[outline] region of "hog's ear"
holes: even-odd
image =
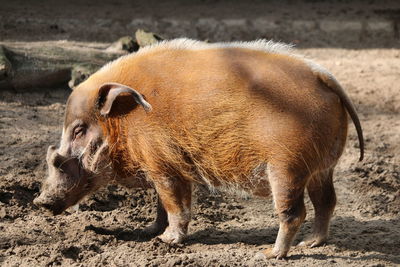
[[[106,83],[100,87],[99,92],[98,103],[97,103],[101,116],[120,115],[126,114],[133,110],[137,105],[141,105],[147,113],[152,110],[151,105],[143,98],[145,97],[135,90],[127,86],[121,84],[115,83]]]

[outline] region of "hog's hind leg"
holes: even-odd
[[[191,200],[192,188],[191,183],[180,178],[176,177],[171,178],[165,177],[166,178],[161,178],[154,181],[156,189],[158,193],[163,206],[166,212],[168,220],[168,225],[164,232],[157,237],[166,243],[173,244],[181,243],[187,234],[189,224],[191,217]]]
[[[315,212],[315,216],[313,230],[312,235],[303,241],[298,245],[305,245],[309,246],[314,247],[324,244],[327,240],[330,220],[334,210],[336,203],[336,196],[334,188],[332,179],[333,173],[333,169],[328,169],[318,173],[311,178],[307,186],[307,190],[314,207]]]
[[[308,176],[297,173],[281,168],[273,168],[276,170],[270,170],[269,179],[276,211],[279,217],[280,222],[278,234],[273,248],[267,249],[263,254],[268,258],[275,258],[280,259],[286,257],[288,252],[297,233],[306,216],[306,211],[304,203],[304,191]]]

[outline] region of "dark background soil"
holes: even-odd
[[[196,189],[193,220],[190,226],[190,234],[184,245],[172,247],[143,235],[141,229],[150,223],[155,214],[155,195],[153,191],[129,190],[112,185],[84,201],[78,212],[69,211],[54,218],[33,206],[32,201],[39,191],[42,179],[46,176],[45,153],[48,145],[58,143],[66,100],[70,92],[67,88],[55,88],[22,92],[0,91],[0,263],[4,266],[51,266],[56,265],[73,266],[261,266],[275,265],[318,266],[322,265],[355,266],[394,266],[400,264],[400,85],[400,54],[398,32],[400,5],[398,1],[190,1],[157,2],[153,1],[70,1],[63,3],[46,0],[42,1],[0,1],[0,41],[21,41],[28,42],[65,39],[86,42],[111,42],[125,35],[132,35],[138,23],[168,38],[187,36],[214,41],[252,39],[267,37],[297,43],[301,53],[330,69],[346,89],[356,106],[363,125],[366,142],[366,156],[364,162],[358,162],[358,145],[354,128],[351,124],[346,150],[337,168],[334,180],[338,197],[338,203],[332,223],[331,236],[327,245],[317,248],[293,247],[287,260],[263,262],[254,257],[257,252],[272,245],[278,230],[278,221],[272,207],[272,202],[259,199],[246,199],[218,193],[211,194],[204,188]],[[390,30],[375,31],[369,35],[362,30],[340,28],[344,21],[368,23],[372,21],[389,22]],[[309,31],[285,27],[297,21],[317,21],[319,26],[328,21],[339,29],[329,32],[319,28]],[[212,18],[216,24],[225,19],[235,19],[240,31],[232,27],[203,31],[213,25],[213,20],[202,28],[195,25],[203,18]],[[275,30],[260,33],[254,30],[254,21],[257,17],[279,23]],[[307,198],[308,216],[295,243],[310,232],[313,213],[310,203]],[[193,22],[182,28],[178,23]],[[245,19],[244,26],[240,19]]]

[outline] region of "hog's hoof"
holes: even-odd
[[[167,228],[163,234],[159,235],[157,238],[161,240],[162,242],[170,244],[177,244],[182,243],[183,240],[185,236],[183,233],[177,230],[172,229],[168,227]]]
[[[326,243],[327,238],[325,237],[320,237],[310,236],[312,237],[307,238],[298,244],[298,246],[307,246],[311,247],[311,248],[320,246]]]
[[[265,250],[262,252],[260,252],[256,255],[264,256],[266,260],[267,259],[276,259],[280,260],[281,259],[285,259],[287,255],[287,252],[283,253],[278,251],[278,252],[273,249],[275,248],[269,248]]]
[[[146,227],[143,229],[143,233],[149,236],[155,236],[161,233],[165,230],[167,226],[162,225],[156,222],[155,222],[150,225],[151,226]]]

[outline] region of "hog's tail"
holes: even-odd
[[[360,150],[360,156],[359,160],[362,161],[364,157],[364,140],[362,128],[361,124],[356,111],[352,102],[346,93],[343,88],[335,78],[334,76],[327,71],[314,63],[312,69],[315,75],[326,85],[336,94],[338,95],[341,101],[344,105],[354,124],[357,132]]]

